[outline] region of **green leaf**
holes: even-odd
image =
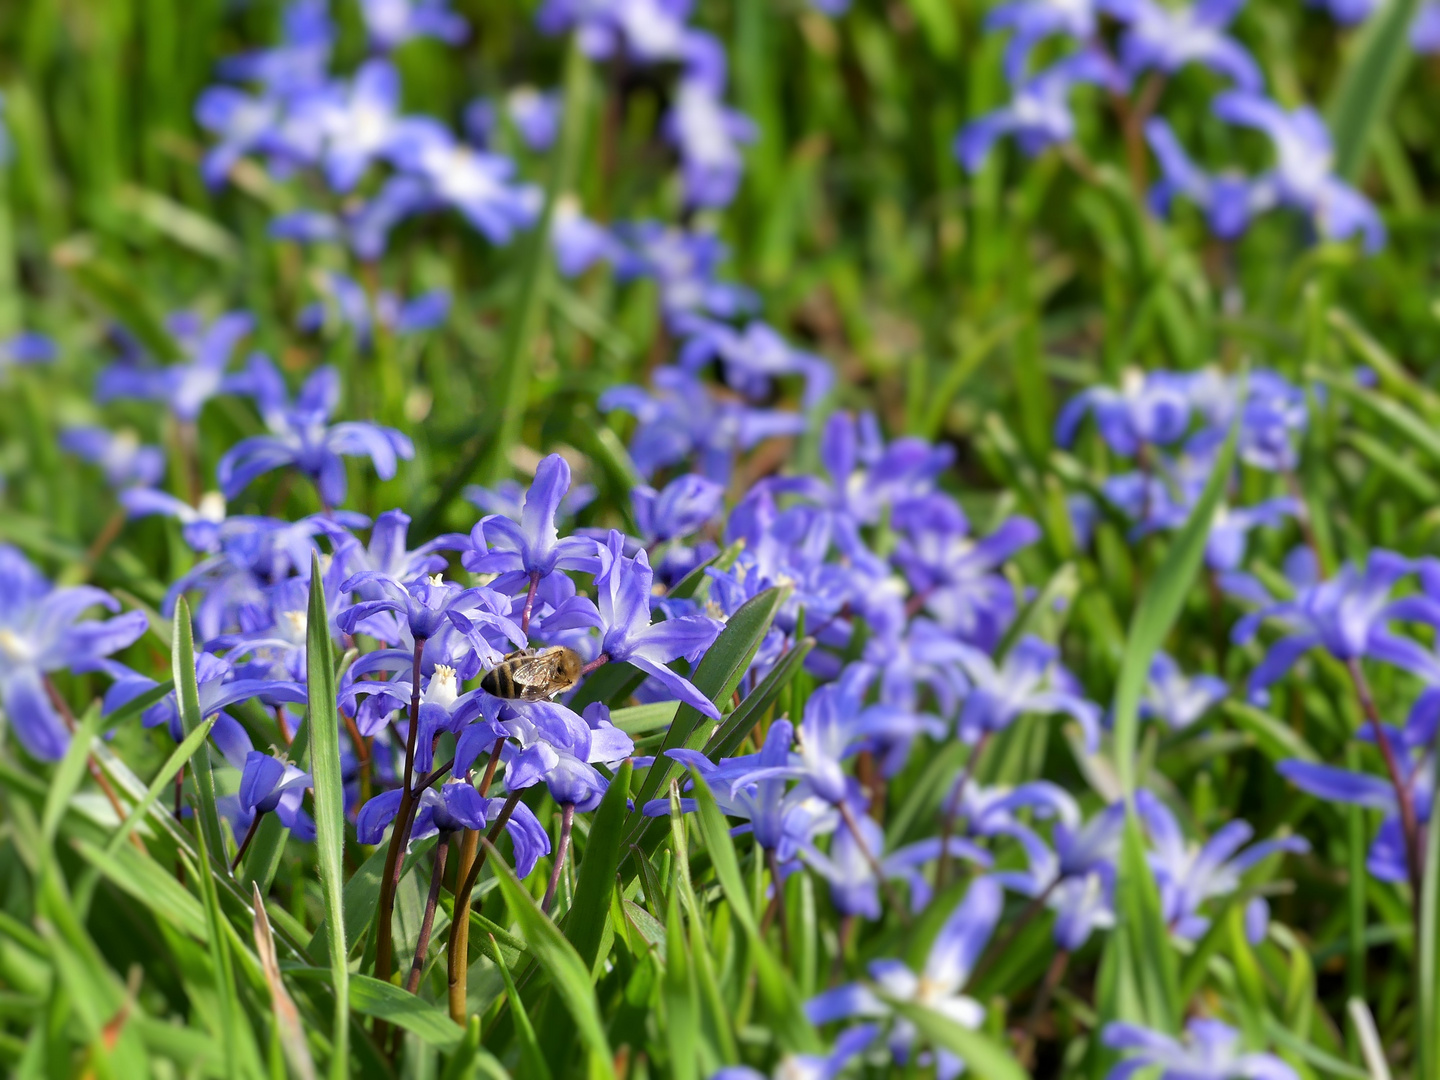
[[[298,1010],[283,982],[276,955],[274,941],[262,895],[258,886],[252,885],[252,899],[254,907],[253,936],[263,973],[271,994],[272,1010],[279,1040],[293,1071],[304,1080],[314,1080],[316,1073]]]
[[[708,785],[692,767],[693,796],[697,804],[697,820],[711,858],[713,868],[735,919],[745,931],[758,976],[761,998],[770,1014],[771,1025],[781,1045],[795,1052],[814,1053],[820,1050],[819,1037],[805,1014],[802,1000],[789,973],[777,962],[760,932],[744,883],[728,826]]]
[[[613,1058],[588,968],[574,948],[540,909],[535,900],[520,882],[509,865],[487,840],[484,845],[489,849],[488,865],[492,868],[507,906],[520,926],[522,936],[568,1010],[584,1043],[590,1051],[591,1074],[615,1080]]]
[[[378,899],[386,852],[383,845],[367,859],[345,884],[343,892],[343,906],[347,956],[354,946],[359,932],[364,930],[375,909]],[[305,949],[305,954],[317,963],[329,954],[329,922],[323,918]],[[402,878],[412,870],[416,864],[429,853],[435,841],[433,837],[413,843],[405,858],[401,874]]]
[[[689,963],[678,889],[671,889],[665,928],[665,965],[660,994],[664,1009],[664,1031],[670,1054],[670,1071],[675,1080],[698,1080],[699,1018],[702,1006]]]
[[[330,928],[329,954],[335,997],[335,1013],[332,1031],[333,1048],[330,1071],[334,1078],[349,1076],[348,971],[343,897],[345,828],[344,795],[339,743],[339,720],[336,709],[335,669],[330,639],[328,613],[318,552],[313,552],[307,626],[308,727],[310,731],[310,771],[313,780],[317,860],[326,921]]]
[[[1215,514],[1222,499],[1234,457],[1237,428],[1234,424],[1213,465],[1210,477],[1182,531],[1174,538],[1164,560],[1139,601],[1128,632],[1113,706],[1116,767],[1123,793],[1128,799],[1135,790],[1139,722],[1138,708],[1153,659],[1178,616],[1201,565]]]
[[[182,728],[187,736],[201,726],[204,718],[201,714],[196,679],[196,656],[194,648],[190,611],[187,599],[182,595],[177,602],[173,621],[172,676],[176,689],[177,704]],[[202,742],[189,759],[197,795],[196,812],[205,841],[204,848],[217,859],[223,861],[225,854],[208,749]]]
[[[1309,762],[1319,762],[1321,758],[1305,739],[1277,718],[1250,704],[1232,699],[1224,702],[1223,711],[1239,728],[1253,736],[1260,749],[1273,761],[1296,759]]]
[[[141,902],[156,918],[165,920],[176,928],[201,940],[208,940],[206,913],[200,901],[177,881],[174,872],[162,866],[151,857],[123,844],[112,850],[102,850],[84,840],[76,840],[73,845],[76,851],[117,887]]]
[[[609,914],[628,810],[627,804],[633,764],[627,759],[612,780],[592,822],[572,901],[565,920],[564,934],[588,971],[594,969]],[[546,1040],[546,1058],[552,1073],[562,1070],[570,1059],[574,1030],[552,1014],[557,1004],[552,1001],[540,1013],[540,1029],[556,1033]]]
[[[759,648],[789,590],[777,587],[757,594],[740,607],[727,621],[724,629],[706,652],[690,681],[723,711],[723,704],[731,697]],[[636,807],[626,845],[635,843],[650,821],[641,812],[643,805],[667,784],[679,765],[663,755],[669,750],[683,747],[696,727],[710,719],[692,706],[682,703],[635,800]]]
[[[520,1044],[521,1064],[526,1076],[532,1076],[539,1080],[549,1080],[552,1074],[540,1047],[533,1025],[494,935],[487,934],[491,957],[501,975],[509,999]],[[566,1024],[563,1041],[566,1045],[566,1057],[573,1042],[574,1027]],[[562,1040],[560,1030],[547,1026],[546,1031],[553,1031],[555,1036],[546,1040],[548,1045],[553,1045]]]
[[[1440,828],[1431,827],[1426,831],[1424,869],[1417,922],[1419,931],[1419,950],[1416,967],[1416,1006],[1414,1024],[1416,1047],[1416,1077],[1434,1077],[1440,1074]],[[1440,746],[1440,732],[1433,739]]]
[[[550,234],[557,201],[572,189],[589,127],[590,63],[575,32],[567,50],[564,69],[562,125],[556,148],[552,151],[551,168],[539,221],[528,235],[519,293],[511,308],[505,329],[498,380],[499,426],[485,478],[492,483],[502,479],[510,470],[510,452],[519,440],[528,405],[536,336],[540,331],[553,270]]]
[[[156,803],[163,792],[170,788],[175,776],[205,740],[216,722],[216,716],[207,719],[177,745],[155,776],[142,799],[130,812],[107,844],[104,852],[110,856],[116,851]]]
[[[1179,971],[1161,907],[1158,887],[1147,861],[1138,815],[1132,809],[1125,821],[1116,885],[1117,933],[1128,937],[1134,984],[1143,1008],[1143,1015],[1119,1018],[1141,1022],[1155,1030],[1172,1032],[1179,1020],[1182,1004],[1179,998]]]
[[[1009,1051],[984,1033],[966,1028],[931,1008],[910,1002],[893,1001],[892,1006],[897,1014],[912,1022],[926,1041],[961,1058],[966,1064],[966,1075],[981,1080],[1027,1080],[1027,1075]]]
[[[224,927],[224,915],[221,911],[204,830],[197,834],[198,857],[195,872],[199,880],[206,920],[207,934],[215,982],[214,988],[218,999],[220,1052],[227,1076],[239,1076],[235,1027],[239,1008],[235,996],[236,984],[229,944]],[[190,678],[193,686],[193,665]],[[185,624],[188,632],[188,617]],[[183,685],[177,676],[177,683]]]
[[[1402,402],[1368,388],[1357,385],[1350,379],[1319,368],[1307,367],[1306,374],[1342,397],[1369,410],[1392,427],[1399,438],[1424,451],[1432,460],[1440,461],[1440,436],[1431,424],[1416,414]]]
[[[1420,8],[1420,0],[1384,0],[1379,9],[1369,16],[1346,60],[1327,110],[1327,117],[1334,143],[1336,173],[1352,183],[1358,179],[1377,127],[1389,116],[1393,99],[1413,60],[1414,51],[1409,44],[1410,29]]]
[[[42,816],[42,836],[47,847],[53,844],[62,818],[83,779],[90,750],[102,722],[101,711],[97,705],[87,712],[72,735],[69,745],[52,777]]]
[[[446,1012],[397,986],[360,973],[348,974],[348,1008],[360,1014],[377,1018],[414,1034],[427,1044],[448,1052],[459,1046],[465,1032],[451,1020]],[[322,973],[327,980],[333,980],[333,972]],[[311,974],[320,975],[320,969],[312,969]]]

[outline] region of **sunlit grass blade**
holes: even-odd
[[[517,1037],[520,1043],[521,1065],[526,1076],[533,1076],[538,1080],[549,1080],[552,1074],[523,1001],[517,989],[511,972],[506,964],[495,938],[493,934],[487,936],[490,946],[490,954],[501,975],[514,1019]],[[566,1058],[573,1043],[573,1036],[562,1039],[566,1045]],[[554,1036],[547,1038],[547,1045],[559,1041],[560,1031],[555,1031]],[[573,1035],[573,1026],[567,1025],[569,1035]]]
[[[205,741],[214,725],[216,717],[210,717],[203,722],[177,745],[155,776],[140,802],[134,806],[106,846],[106,854],[113,854],[150,811],[164,793],[170,788],[175,776]]]
[[[927,1006],[906,1002],[891,1002],[897,1013],[915,1025],[924,1040],[955,1055],[965,1062],[967,1075],[982,1080],[1026,1080],[1027,1075],[1009,1051],[983,1032],[970,1030]]]
[[[240,1019],[239,1006],[235,997],[236,983],[229,943],[224,927],[224,920],[214,882],[214,872],[204,831],[197,833],[198,856],[195,872],[198,878],[205,914],[208,940],[218,1002],[220,1054],[226,1077],[241,1076],[237,1052],[236,1022]]]
[[[615,1080],[613,1059],[589,971],[574,948],[547,917],[504,859],[486,840],[489,853],[488,863],[495,873],[499,888],[512,915],[519,923],[522,935],[568,1011],[589,1053],[591,1074]],[[451,1025],[451,1030],[459,1034],[459,1029]]]
[[[1420,0],[1385,0],[1365,23],[1347,59],[1328,107],[1327,117],[1334,142],[1336,173],[1352,182],[1359,177],[1377,127],[1388,116],[1396,93],[1413,61],[1414,51],[1410,46],[1409,35],[1421,6]]]
[[[197,729],[203,721],[198,697],[192,624],[188,601],[182,596],[177,600],[173,621],[172,676],[176,689],[176,698],[182,729],[187,735]],[[216,803],[216,795],[207,744],[201,743],[188,761],[197,796],[196,815],[205,838],[205,848],[214,858],[224,861],[225,852]]]
[[[103,721],[97,705],[84,715],[72,735],[70,744],[52,776],[42,816],[42,835],[47,848],[53,844],[62,818],[72,798],[81,784],[91,747]]]
[[[318,553],[312,553],[307,633],[308,727],[310,731],[310,772],[313,776],[317,856],[322,896],[329,933],[329,955],[335,998],[330,1075],[338,1079],[349,1074],[349,990],[343,894],[345,829],[344,792],[339,743],[339,720],[336,708],[335,673],[323,579]]]

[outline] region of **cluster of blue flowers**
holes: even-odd
[[[642,386],[611,387],[598,402],[628,433],[629,456],[645,483],[632,489],[630,531],[569,526],[591,496],[558,453],[540,459],[531,482],[468,490],[482,514],[469,531],[413,540],[401,508],[371,520],[347,508],[347,458],[365,458],[386,479],[415,453],[402,432],[363,420],[336,420],[343,392],[335,369],[313,370],[294,397],[277,365],[258,351],[235,363],[254,320],[245,312],[169,321],[183,360],[162,365],[126,335],[95,396],[162,403],[179,437],[178,495],[165,491],[166,455],[129,432],[75,427],[64,445],[101,469],[128,516],[172,516],[198,561],[169,588],[162,615],[191,598],[199,699],[221,761],[222,806],[242,850],[268,812],[304,841],[315,834],[303,801],[311,780],[287,756],[305,717],[307,610],[313,556],[324,577],[328,634],[346,661],[337,695],[348,811],[362,845],[503,826],[521,877],[552,855],[551,899],[574,815],[596,809],[621,763],[654,767],[601,703],[571,706],[572,685],[534,701],[494,695],[480,683],[513,653],[565,649],[579,657],[581,683],[603,665],[629,665],[639,703],[683,703],[719,722],[731,704],[711,701],[689,677],[732,616],[761,592],[782,590],[780,610],[739,684],[743,698],[792,650],[808,647],[804,707],[770,722],[748,753],[713,760],[690,749],[668,753],[702,777],[772,870],[777,906],[792,873],[822,879],[845,926],[925,909],[960,861],[971,882],[918,971],[891,957],[808,1003],[813,1022],[840,1025],[831,1055],[785,1062],[803,1075],[833,1076],[856,1056],[916,1057],[921,1038],[895,1002],[921,1003],[972,1029],[985,1021],[986,1005],[965,993],[1011,894],[1052,913],[1055,950],[1066,957],[1114,926],[1117,867],[1128,804],[1108,789],[1080,797],[1044,779],[998,789],[976,779],[975,761],[1023,717],[1068,717],[1081,759],[1093,759],[1106,736],[1104,711],[1063,663],[1061,646],[1017,625],[1034,592],[1021,582],[1015,559],[1042,537],[1037,523],[1015,515],[978,528],[945,484],[952,449],[911,437],[887,440],[876,417],[829,410],[832,368],[751,315],[755,298],[719,276],[725,250],[711,232],[650,221],[599,226],[568,195],[557,205],[551,237],[558,268],[572,276],[605,259],[621,281],[654,278],[676,355]],[[1392,625],[1440,625],[1440,563],[1378,553],[1329,577],[1309,546],[1287,564],[1294,595],[1278,598],[1245,568],[1249,533],[1308,526],[1294,477],[1313,392],[1269,370],[1138,373],[1074,397],[1060,415],[1055,441],[1071,448],[1089,416],[1106,454],[1134,464],[1069,499],[1072,540],[1086,547],[1101,519],[1120,520],[1135,540],[1186,524],[1233,430],[1238,465],[1270,479],[1272,495],[1216,514],[1204,558],[1217,590],[1252,609],[1232,635],[1244,647],[1268,620],[1288,630],[1250,675],[1255,700],[1314,648],[1345,664],[1367,702],[1363,660],[1394,664],[1426,683],[1401,730],[1369,712],[1363,737],[1383,759],[1384,776],[1293,760],[1280,769],[1301,790],[1383,811],[1369,866],[1380,880],[1417,880],[1420,831],[1431,815],[1440,658]],[[495,245],[536,224],[543,198],[500,147],[507,122],[532,155],[553,150],[565,102],[529,87],[469,109],[463,139],[432,117],[400,115],[400,77],[387,52],[417,35],[460,42],[469,28],[442,0],[366,0],[371,57],[347,77],[330,71],[334,31],[321,0],[293,0],[280,46],[234,58],[196,108],[215,141],[202,172],[217,187],[263,158],[271,175],[316,169],[337,198],[335,208],[295,212],[273,222],[277,239],[343,243],[359,261],[375,260],[405,218],[453,209]],[[1017,100],[962,132],[956,151],[972,169],[1005,133],[1031,152],[1074,136],[1067,95],[1081,81],[1121,93],[1132,79],[1201,61],[1234,83],[1214,104],[1221,118],[1267,132],[1279,150],[1278,168],[1255,180],[1202,174],[1159,118],[1145,128],[1165,175],[1155,199],[1191,198],[1227,239],[1272,205],[1301,208],[1324,236],[1382,238],[1373,208],[1331,174],[1328,137],[1313,111],[1285,112],[1264,97],[1258,67],[1224,31],[1237,5],[1211,2],[1180,12],[1139,0],[1086,4],[1020,0],[990,18],[1014,33],[1008,64]],[[53,674],[103,672],[110,713],[158,685],[116,659],[148,630],[144,613],[81,622],[87,610],[120,606],[94,587],[52,587],[17,550],[0,545],[0,701],[18,742],[37,760],[58,760],[74,725]],[[673,103],[660,128],[678,156],[684,209],[722,207],[734,198],[751,124],[725,105],[726,59],[718,40],[690,26],[684,0],[546,0],[537,16],[543,30],[575,32],[589,57],[679,69]],[[1287,835],[1252,843],[1252,826],[1233,820],[1206,839],[1187,836],[1165,790],[1140,789],[1134,799],[1169,934],[1190,943],[1206,933],[1213,907],[1305,842]],[[1107,1046],[1131,1052],[1116,1077],[1156,1064],[1169,1076],[1292,1078],[1277,1056],[1240,1052],[1238,1032],[1215,1019],[1194,1019],[1185,1042],[1120,1023],[1104,1032]],[[406,300],[328,271],[300,322],[308,332],[337,317],[365,350],[378,334],[425,333],[448,317],[443,291]],[[925,749],[958,741],[969,749],[943,780],[938,811],[921,839],[893,847],[882,825],[886,785]],[[1178,731],[1200,723],[1229,688],[1163,654],[1154,662],[1141,713]],[[194,436],[207,402],[221,394],[250,400],[262,432],[240,440],[217,461],[214,492],[201,483]],[[227,512],[263,475],[281,470],[312,485],[323,511],[297,521]],[[769,474],[745,456],[764,441],[817,433],[820,472]],[[1081,50],[1040,75],[1025,75],[1034,45],[1058,33],[1077,39]],[[520,794],[543,787],[567,822],[559,851]],[[27,335],[0,346],[0,366],[49,359],[49,344]],[[182,736],[174,695],[143,710],[141,723]],[[259,749],[241,707],[273,716],[277,743]],[[1256,942],[1268,933],[1265,900],[1249,896],[1246,929]],[[1116,59],[1099,38],[1101,15],[1122,25]],[[961,1060],[935,1051],[937,1075],[959,1076]],[[640,812],[669,816],[673,800],[661,797]]]
[[[1245,47],[1226,31],[1244,6],[1244,0],[1204,0],[1179,8],[1142,0],[1012,0],[992,10],[987,18],[988,28],[1011,31],[1005,70],[1015,92],[1011,103],[969,124],[956,138],[955,153],[968,170],[979,170],[998,139],[1012,135],[1026,156],[1060,144],[1076,155],[1077,123],[1071,107],[1072,90],[1083,83],[1106,90],[1131,128],[1139,121],[1162,174],[1148,194],[1155,212],[1166,215],[1177,198],[1187,200],[1203,212],[1213,235],[1228,242],[1240,237],[1255,218],[1276,208],[1288,208],[1304,216],[1316,236],[1332,241],[1359,237],[1371,253],[1384,245],[1385,232],[1377,211],[1363,195],[1335,174],[1335,148],[1323,117],[1307,104],[1288,110],[1266,95],[1264,73]],[[1261,132],[1273,146],[1275,166],[1256,176],[1231,168],[1212,173],[1195,164],[1165,118],[1151,114],[1160,101],[1166,80],[1191,64],[1205,67],[1229,86],[1212,101],[1212,113],[1225,124]],[[1417,51],[1440,51],[1440,6],[1430,2],[1422,10],[1411,35]],[[1031,58],[1042,42],[1055,37],[1070,39],[1076,50],[1042,71],[1030,73]],[[1367,17],[1375,4],[1335,3],[1328,5],[1336,20],[1348,24]]]

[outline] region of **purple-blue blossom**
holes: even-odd
[[[100,403],[122,398],[147,399],[166,403],[175,417],[183,423],[195,423],[206,402],[220,393],[245,393],[251,386],[248,375],[227,373],[227,368],[239,342],[253,330],[254,317],[239,311],[221,315],[207,326],[199,317],[185,312],[174,314],[167,321],[167,327],[186,356],[184,362],[163,365],[126,359],[112,364],[100,373],[96,386],[96,398]]]
[[[60,436],[60,445],[82,459],[98,466],[111,486],[117,489],[136,487],[150,488],[159,483],[164,476],[166,463],[164,450],[156,446],[143,445],[135,432],[128,428],[113,432],[96,426],[77,426],[65,430]]]
[[[1151,69],[1171,76],[1188,64],[1200,64],[1228,79],[1240,90],[1257,92],[1264,86],[1264,75],[1247,49],[1224,32],[1243,6],[1245,0],[1197,0],[1192,6],[1173,8],[1148,0],[1125,0],[1127,25],[1119,46],[1120,60],[1125,71],[1132,79]]]
[[[387,480],[395,476],[398,460],[413,458],[414,448],[408,437],[393,429],[363,421],[329,422],[339,403],[340,388],[338,372],[328,366],[311,374],[292,404],[280,374],[266,357],[252,357],[250,376],[256,401],[270,434],[247,438],[234,445],[220,460],[216,473],[227,498],[234,498],[261,474],[290,465],[312,480],[324,505],[333,508],[344,503],[348,485],[344,456],[369,456],[379,478]]]
[[[60,671],[87,672],[103,668],[106,657],[136,642],[149,626],[144,612],[134,611],[109,619],[81,621],[84,613],[99,606],[116,613],[120,605],[111,595],[91,586],[55,587],[14,547],[0,543],[0,701],[10,729],[30,756],[50,762],[62,758],[71,737],[49,693],[49,674]]]
[[[1127,1080],[1144,1070],[1158,1068],[1158,1080],[1298,1080],[1298,1075],[1291,1066],[1274,1054],[1258,1052],[1244,1053],[1240,1047],[1240,1032],[1217,1020],[1195,1017],[1187,1023],[1184,1040],[1131,1023],[1111,1022],[1102,1033],[1102,1044],[1112,1049],[1133,1052],[1110,1070],[1107,1080]]]

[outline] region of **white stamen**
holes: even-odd
[[[448,709],[458,698],[458,682],[455,669],[447,665],[436,665],[423,699],[427,703],[436,704]]]

